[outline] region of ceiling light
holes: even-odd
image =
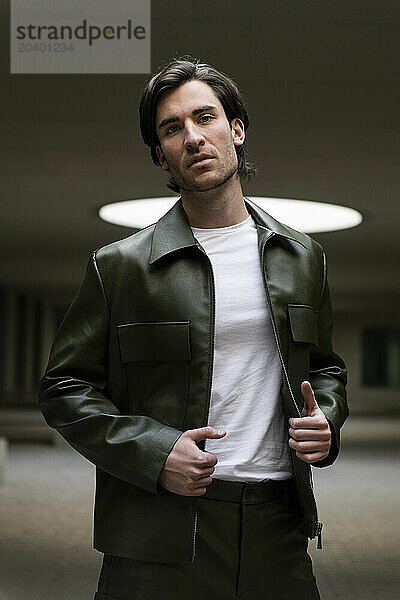
[[[352,228],[362,223],[362,215],[357,211],[351,208],[339,205],[313,201],[280,198],[254,197],[249,196],[249,199],[279,221],[297,230],[309,233],[325,232]],[[165,214],[179,198],[177,197],[164,197],[139,199],[116,202],[102,206],[99,210],[99,215],[102,220],[115,224],[135,229],[141,229],[155,222]]]

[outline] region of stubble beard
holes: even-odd
[[[189,180],[184,177],[176,177],[176,175],[171,173],[171,177],[181,190],[188,192],[207,192],[222,186],[238,172],[238,168],[237,161],[236,161],[230,165],[226,165],[226,167],[218,178],[213,181],[204,182],[193,180]]]

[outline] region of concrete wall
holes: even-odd
[[[341,312],[335,315],[334,324],[334,334],[333,338],[335,351],[344,359],[347,365],[349,378],[348,387],[348,398],[351,415],[388,415],[400,414],[400,388],[376,387],[367,387],[362,385],[362,329],[378,327],[400,328],[398,312],[388,303],[387,308],[376,305],[375,309],[371,308],[366,312],[357,313],[355,308],[346,313]]]

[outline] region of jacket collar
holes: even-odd
[[[186,213],[183,207],[181,198],[172,206],[172,207],[155,225],[152,240],[151,250],[149,262],[152,264],[165,255],[180,249],[192,246],[199,245],[193,234]],[[309,244],[307,242],[307,236],[288,227],[276,220],[246,197],[244,197],[245,204],[248,211],[253,217],[256,223],[259,234],[265,233],[266,237],[270,237],[274,234],[287,239],[298,243],[307,248]]]

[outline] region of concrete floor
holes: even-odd
[[[92,600],[102,556],[91,548],[94,471],[92,466],[67,446],[52,447],[40,444],[10,444],[5,483],[0,489],[0,600]],[[324,524],[324,550],[316,550],[314,541],[310,542],[310,549],[323,600],[400,600],[400,513],[399,421],[351,420],[345,430],[341,457],[335,465],[327,469],[314,471],[320,517]]]

